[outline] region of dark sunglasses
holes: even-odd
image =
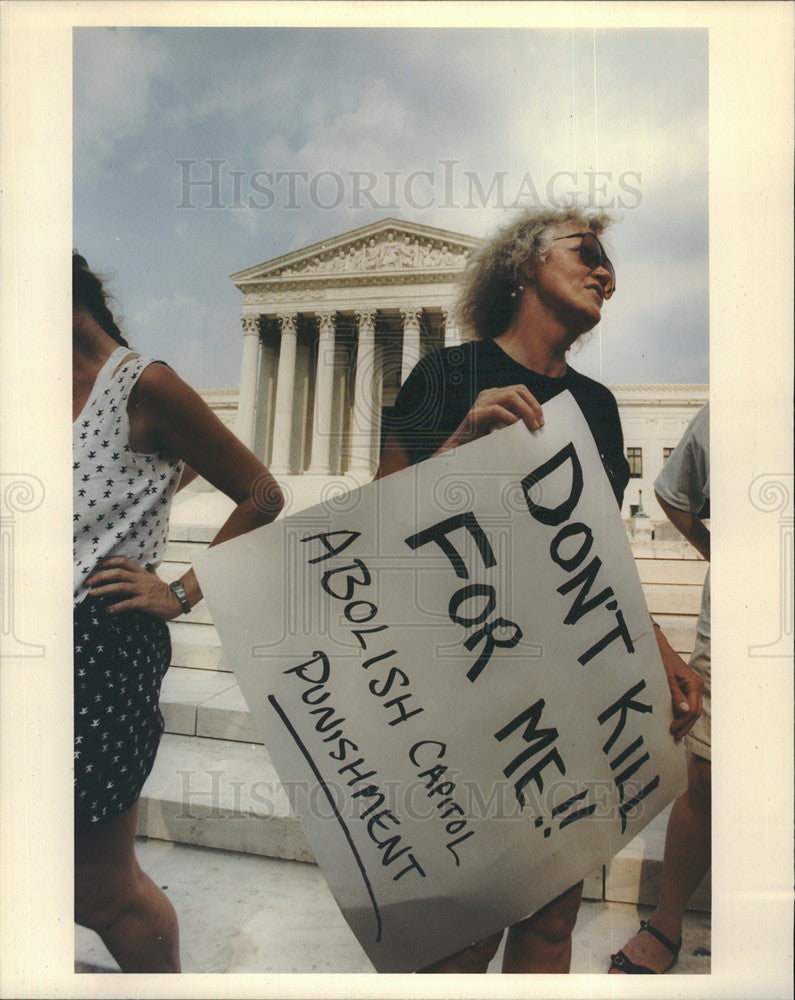
[[[565,239],[580,238],[581,242],[578,250],[581,259],[585,266],[592,270],[602,266],[609,273],[609,280],[604,289],[604,299],[609,299],[615,290],[616,285],[614,268],[597,236],[591,231],[586,232],[570,234],[566,236],[557,237],[554,241]]]

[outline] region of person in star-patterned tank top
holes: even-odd
[[[81,255],[73,252],[73,462],[75,921],[98,932],[123,972],[179,972],[178,919],[168,899],[137,864],[134,847],[140,791],[153,766],[164,724],[158,705],[161,681],[170,663],[171,648],[167,622],[189,611],[203,597],[193,569],[168,585],[155,572],[166,548],[171,501],[177,490],[200,474],[237,504],[211,545],[271,522],[284,506],[281,490],[267,469],[217,418],[198,395],[166,365],[135,353],[123,338],[108,306],[104,287]]]

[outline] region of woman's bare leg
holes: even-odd
[[[135,856],[134,842],[138,813],[138,802],[130,810],[88,832],[75,833],[75,921],[97,932],[123,972],[180,972],[177,914],[165,895],[141,869]]]
[[[580,907],[583,885],[581,881],[531,917],[511,926],[508,933],[502,967],[503,973],[568,973],[570,969],[572,949],[572,934]]]
[[[692,754],[688,763],[688,788],[675,802],[670,815],[666,834],[659,902],[648,922],[672,942],[677,942],[681,935],[684,912],[688,901],[711,865],[711,762]],[[630,961],[661,973],[672,963],[673,957],[667,948],[649,933],[640,931],[622,949]],[[616,975],[622,970],[610,970]]]
[[[496,953],[502,937],[503,931],[501,930],[495,934],[463,949],[418,971],[422,973],[469,974],[485,973],[490,962]]]

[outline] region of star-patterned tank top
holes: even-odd
[[[120,346],[108,359],[99,372],[88,400],[73,426],[73,512],[74,604],[80,603],[89,593],[84,581],[100,560],[110,556],[124,556],[143,566],[154,567],[161,563],[167,542],[170,507],[182,473],[183,463],[159,453],[145,454],[134,452],[129,441],[128,403],[133,387],[151,360]]]

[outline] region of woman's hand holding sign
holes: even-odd
[[[522,419],[531,431],[536,430],[545,425],[541,406],[524,384],[485,390],[478,395],[466,416],[459,426],[435,454],[441,454],[481,437],[495,430],[512,425]],[[408,467],[411,462],[403,444],[394,434],[390,434],[385,441],[378,470],[374,476],[376,480]]]
[[[481,437],[495,430],[509,426],[521,419],[532,432],[545,425],[541,406],[524,384],[484,390],[477,396],[473,405],[460,425],[438,452],[444,452]]]

